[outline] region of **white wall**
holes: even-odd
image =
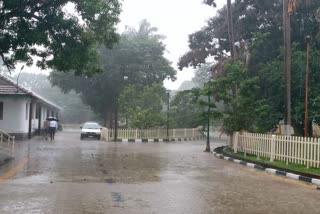
[[[0,102],[3,102],[3,120],[0,120],[0,129],[8,133],[24,133],[22,134],[28,133],[29,121],[29,117],[31,98],[25,97],[17,97],[11,96],[13,97],[0,97]],[[33,108],[32,115],[32,132],[37,131],[39,124],[38,119],[36,119],[36,105],[37,104],[33,103],[32,108]],[[47,111],[48,107],[42,106],[41,111],[41,128],[43,128],[44,122],[49,115],[47,115]],[[26,111],[26,106],[28,103],[28,111]],[[53,112],[50,110],[50,114]]]
[[[5,132],[12,133],[28,133],[28,118],[26,118],[26,104],[31,102],[31,99],[26,97],[25,98],[19,97],[11,97],[9,98],[0,98],[0,102],[3,102],[3,120],[0,120],[0,129],[4,130]]]

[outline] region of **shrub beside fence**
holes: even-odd
[[[118,132],[117,139],[166,139],[168,138],[166,129],[118,129]],[[198,138],[203,136],[201,129],[170,129],[169,132],[169,139],[186,138]],[[115,131],[116,130],[112,129],[103,128],[102,131],[102,139],[106,141],[112,141],[114,138]]]
[[[288,164],[289,163],[301,164],[309,168],[310,167],[320,168],[320,139],[316,138],[297,137],[293,136],[287,137],[287,136],[259,134],[249,133],[241,133],[236,132],[234,135],[234,141],[233,148],[235,153],[243,151],[244,155],[249,154],[256,155],[258,159],[261,157],[265,158],[269,158],[271,162],[275,160],[284,161]]]

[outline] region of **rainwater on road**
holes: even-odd
[[[109,143],[93,140],[80,140],[80,134],[76,131],[68,131],[58,133],[54,141],[46,141],[40,138],[35,138],[30,141],[18,142],[16,148],[16,160],[0,170],[0,200],[0,214],[7,214],[103,214],[107,213],[168,214],[198,214],[223,213],[227,214],[238,213],[298,213],[320,213],[319,203],[320,193],[312,186],[302,185],[247,168],[243,166],[215,158],[212,154],[202,152],[205,148],[205,141],[167,143]],[[221,142],[214,140],[212,147],[220,146]],[[14,172],[11,177],[5,178],[10,172]]]

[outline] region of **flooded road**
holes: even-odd
[[[209,213],[298,213],[320,213],[318,203],[320,199],[320,192],[315,190],[314,186],[301,185],[278,177],[272,176],[229,162],[215,158],[212,154],[204,153],[205,142],[151,143],[147,144],[127,143],[109,143],[93,140],[80,140],[80,133],[69,131],[58,133],[55,142],[36,139],[18,144],[16,161],[0,170],[0,209],[0,213],[25,214],[64,214],[135,213],[174,214]],[[222,144],[212,144],[213,148]]]

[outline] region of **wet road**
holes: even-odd
[[[40,139],[26,142],[17,146],[17,158],[15,162],[0,171],[0,213],[25,214],[46,213],[50,214],[103,213],[151,213],[158,214],[224,213],[228,214],[237,213],[320,213],[319,205],[320,193],[312,186],[304,185],[260,172],[229,162],[215,158],[212,154],[202,152],[205,147],[204,142],[165,143],[133,144],[108,143],[92,140],[80,141],[79,133],[67,131],[58,134],[54,143]]]

